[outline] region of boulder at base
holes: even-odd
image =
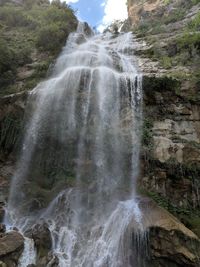
[[[158,206],[155,202],[147,198],[143,198],[140,202],[140,207],[143,213],[143,224],[145,229],[148,234],[149,249],[148,262],[148,267],[200,267],[200,241],[196,235],[186,227],[172,215],[168,212],[162,208]]]
[[[18,263],[18,261],[23,251],[24,245],[24,239],[22,235],[18,232],[17,231],[13,231],[5,234],[0,238],[0,261],[1,265],[0,266],[11,267],[17,267]]]

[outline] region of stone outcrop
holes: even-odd
[[[25,235],[33,239],[37,252],[37,267],[45,267],[49,262],[49,265],[47,266],[54,266],[53,263],[55,263],[56,259],[53,258],[51,254],[52,243],[50,230],[46,224],[41,222],[41,224],[34,225],[32,229],[25,233]],[[50,264],[51,261],[52,264]]]
[[[5,267],[17,267],[18,265],[18,261],[23,251],[24,244],[24,240],[23,236],[19,233],[15,231],[13,231],[2,235],[2,237],[0,237],[0,266]]]
[[[147,198],[145,198],[140,201],[140,207],[142,210],[144,215],[143,220],[144,229],[148,232],[149,251],[148,260],[147,259],[148,264],[147,266],[157,267],[158,266],[167,267],[172,266],[176,267],[181,266],[183,267],[188,266],[198,267],[200,263],[199,259],[200,257],[200,241],[198,237],[181,223],[173,216],[164,209],[157,206],[155,202]]]
[[[148,191],[157,193],[161,198],[177,209],[185,211],[194,209],[197,214],[200,207],[199,196],[199,191],[200,185],[199,181],[200,159],[200,110],[197,103],[193,103],[184,96],[185,92],[185,87],[183,82],[177,83],[164,76],[160,78],[156,77],[144,77],[144,126],[143,162],[143,171],[141,179],[141,186]],[[191,92],[189,86],[186,91]]]
[[[179,38],[183,36],[188,27],[188,23],[190,23],[200,11],[200,5],[196,2],[180,0],[164,1],[132,1],[128,1],[129,18],[131,22],[131,28],[136,35],[137,44],[135,54],[138,60],[139,67],[143,73],[144,77],[143,81],[144,101],[144,114],[142,160],[142,170],[139,188],[142,193],[151,197],[161,206],[167,209],[180,219],[185,225],[200,235],[200,203],[199,199],[200,181],[200,137],[199,78],[195,76],[197,65],[194,58],[199,58],[199,54],[198,50],[191,52],[195,55],[185,58],[189,50],[186,45],[182,52],[178,45]],[[177,57],[182,60],[176,61]]]
[[[163,1],[161,0],[148,0],[144,1],[138,0],[129,0],[128,3],[128,11],[129,17],[132,23],[132,24],[137,25],[140,21],[142,19],[146,17],[147,16],[149,16],[161,6]]]

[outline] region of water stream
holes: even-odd
[[[31,92],[27,106],[26,116],[27,120],[20,158],[13,179],[5,222],[20,229],[24,234],[36,224],[46,223],[51,233],[53,258],[46,266],[75,267],[136,267],[143,266],[137,258],[136,251],[140,245],[138,236],[134,250],[135,243],[132,238],[133,225],[136,232],[142,235],[142,214],[138,205],[139,200],[136,194],[136,183],[139,171],[140,133],[142,118],[142,75],[138,72],[136,61],[133,55],[134,45],[134,39],[131,33],[115,35],[110,33],[99,35],[87,35],[85,29],[85,24],[80,24],[77,31],[69,36],[67,43],[57,61],[50,78],[40,84]],[[19,264],[20,267],[25,267],[29,264],[35,263],[37,256],[30,239],[26,239],[25,248]],[[57,259],[57,265],[52,265],[53,259]],[[27,263],[26,258],[31,259]]]

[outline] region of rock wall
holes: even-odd
[[[145,92],[145,113],[144,127],[148,127],[145,124],[152,124],[149,130],[151,135],[144,148],[144,169],[143,184],[146,189],[155,191],[163,196],[168,198],[173,205],[181,208],[190,209],[196,209],[200,207],[199,190],[200,185],[199,180],[200,154],[200,111],[199,106],[195,103],[191,103],[179,95],[175,91],[173,82],[168,88],[163,88],[149,87],[146,83],[144,88]],[[179,91],[184,90],[183,84],[180,84]]]
[[[170,0],[172,1],[128,1],[129,18],[131,22],[131,29],[136,35],[137,40],[140,44],[135,54],[138,56],[139,65],[143,72],[144,76],[143,86],[144,92],[144,116],[143,135],[142,164],[142,170],[139,187],[139,192],[152,198],[161,206],[167,209],[180,219],[185,225],[191,229],[200,236],[200,122],[199,93],[199,76],[195,74],[200,65],[196,61],[200,56],[197,44],[193,43],[191,48],[188,44],[192,38],[185,38],[185,32],[191,29],[189,34],[196,36],[195,28],[190,28],[193,22],[199,16],[200,8],[198,1]]]
[[[162,6],[163,2],[162,0],[148,0],[144,1],[138,0],[128,0],[128,14],[130,19],[132,23],[133,24],[137,25],[142,19],[153,14],[154,11],[156,11]]]

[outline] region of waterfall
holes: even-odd
[[[80,24],[77,31],[69,36],[67,43],[57,61],[50,78],[40,84],[31,92],[26,110],[26,125],[21,154],[12,183],[7,211],[6,222],[18,228],[24,233],[30,230],[34,225],[45,223],[50,231],[52,242],[52,256],[57,259],[59,267],[117,267],[140,266],[134,247],[133,228],[136,233],[142,233],[142,214],[139,207],[139,199],[136,194],[136,183],[139,172],[140,135],[142,116],[142,77],[137,68],[137,64],[133,55],[134,45],[134,39],[131,33],[115,35],[110,33],[99,35],[93,35],[86,29],[85,24]],[[27,251],[28,243],[25,247],[25,254],[32,253]],[[46,265],[51,267],[51,261]],[[29,249],[33,250],[32,244]]]
[[[19,258],[19,262],[18,266],[21,267],[27,267],[28,265],[35,264],[36,262],[36,251],[34,245],[34,241],[32,239],[26,238],[25,237],[24,246],[24,250],[22,254],[20,260]]]

